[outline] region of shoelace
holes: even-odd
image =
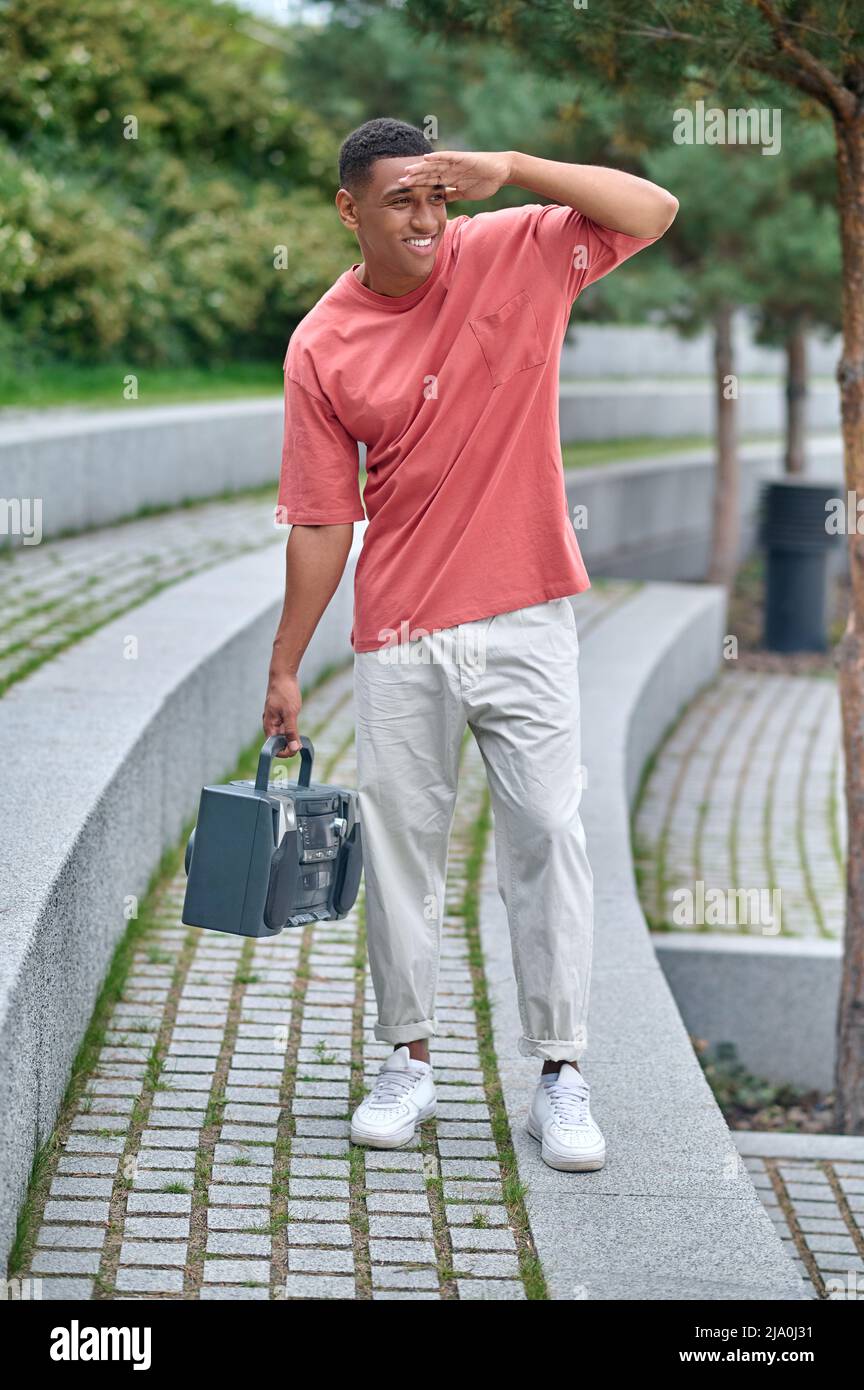
[[[392,1070],[381,1072],[376,1079],[373,1091],[367,1102],[370,1106],[383,1107],[401,1100],[405,1094],[413,1088],[418,1078],[419,1073],[412,1071]]]
[[[586,1123],[589,1094],[587,1090],[577,1089],[555,1084],[547,1089],[548,1098],[556,1121],[565,1125],[580,1125]]]

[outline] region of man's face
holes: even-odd
[[[366,261],[395,275],[414,277],[427,274],[431,270],[447,219],[447,201],[443,185],[413,187],[397,183],[407,164],[417,161],[418,155],[377,159],[373,165],[370,186],[356,199],[344,189],[338,193],[337,202],[344,223],[356,232]]]

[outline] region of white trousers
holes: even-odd
[[[561,598],[416,636],[394,647],[354,654],[357,773],[363,839],[368,953],[378,1013],[374,1037],[397,1044],[434,1036],[439,1030],[435,1012],[449,842],[456,800],[460,746],[467,723],[471,727],[484,761],[493,811],[498,888],[507,912],[522,1031],[519,1054],[553,1060],[579,1060],[587,1046],[586,1025],[593,940],[593,880],[580,813],[583,771],[580,758],[579,644],[574,611],[568,598]]]

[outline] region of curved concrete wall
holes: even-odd
[[[698,580],[704,577],[709,557],[715,470],[712,456],[704,451],[564,471],[570,516],[590,573],[624,578]],[[763,480],[782,476],[782,461],[774,444],[750,444],[741,448],[739,507],[741,527],[739,559],[747,557],[756,541],[759,495]],[[839,496],[845,496],[840,440],[831,437],[810,442],[810,474],[836,482]],[[848,547],[838,546],[831,553],[830,563],[838,569],[848,566]],[[581,530],[579,508],[585,508],[588,526]]]
[[[580,322],[577,309],[562,350],[562,377],[580,379],[604,377],[643,378],[648,363],[653,376],[675,378],[693,376],[711,377],[713,370],[714,339],[709,331],[684,339],[671,328],[651,323],[634,325]],[[739,311],[733,318],[734,369],[742,376],[754,375],[784,377],[786,366],[784,350],[757,344],[747,314]],[[827,340],[815,333],[808,335],[807,352],[810,372],[814,375],[834,378],[842,346],[839,335]]]
[[[38,505],[41,536],[83,530],[132,516],[145,506],[162,506],[271,483],[276,506],[283,431],[283,402],[279,396],[248,401],[102,411],[57,411],[0,417],[0,545],[21,543],[28,509]],[[705,385],[638,381],[584,386],[563,383],[560,395],[561,434],[563,442],[649,436],[711,435],[713,404]],[[782,433],[782,398],[779,386],[748,385],[741,402],[741,433]],[[836,429],[839,423],[836,388],[820,387],[813,392],[810,428],[814,431]],[[707,524],[705,488],[701,483],[694,497],[700,504],[685,523],[700,547]],[[682,460],[670,462],[680,482]],[[17,508],[26,513],[23,529],[16,519]],[[666,506],[662,493],[652,510]],[[365,446],[359,445],[359,459],[365,459]]]
[[[734,1042],[739,1060],[757,1075],[775,1082],[828,1091],[834,1087],[836,1056],[836,1026],[842,971],[842,942],[825,940],[764,939],[740,934],[657,932],[651,934],[656,952],[688,1030],[711,1044]]]
[[[708,382],[680,380],[672,383],[653,379],[639,382],[622,381],[597,384],[561,381],[559,410],[562,441],[663,437],[712,436],[714,413],[712,386]],[[740,434],[783,435],[785,407],[782,384],[742,381],[737,423]],[[839,394],[835,383],[818,383],[811,386],[808,399],[808,429],[818,432],[840,429]]]
[[[122,410],[43,413],[0,421],[0,500],[15,498],[40,499],[44,536],[92,528],[135,515],[144,506],[165,506],[272,482],[276,504],[283,417],[280,397],[233,402],[146,408],[131,405]],[[5,535],[4,512],[0,512],[0,544],[18,542],[16,535]]]

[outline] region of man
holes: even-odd
[[[274,643],[263,729],[288,736],[287,757],[298,751],[299,661],[343,573],[356,521],[365,519],[358,485],[358,440],[367,445],[364,499],[368,523],[356,571],[352,633],[359,801],[363,830],[369,960],[378,1009],[375,1037],[394,1044],[372,1090],[352,1116],[352,1141],[386,1149],[407,1144],[436,1107],[428,1040],[438,1032],[435,1008],[447,858],[462,735],[469,724],[483,755],[492,799],[499,890],[507,909],[522,1028],[518,1051],[544,1061],[527,1125],[548,1164],[568,1171],[602,1168],[606,1151],[578,1062],[585,1049],[593,923],[593,881],[579,809],[581,790],[577,631],[570,596],[591,587],[568,513],[558,430],[559,353],[573,301],[586,286],[662,235],[676,215],[677,199],[653,183],[612,169],[555,162],[517,152],[435,152],[419,129],[382,117],[355,129],[340,149],[339,216],[357,237],[364,259],[343,273],[295,329],[285,359],[285,433],[278,504],[288,535],[285,605]],[[486,199],[511,183],[552,201],[447,219],[449,201]]]

